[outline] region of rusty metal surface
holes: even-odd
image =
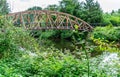
[[[18,26],[19,25],[20,25],[25,28],[28,29],[35,29],[39,30],[44,29],[68,29],[72,30],[76,29],[77,26],[78,30],[87,31],[91,31],[93,29],[91,25],[90,25],[86,22],[81,19],[66,13],[58,12],[54,11],[40,10],[34,10],[32,11],[26,11],[14,13],[9,13],[11,14],[6,15],[6,18],[10,20],[13,24]]]

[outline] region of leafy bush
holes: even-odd
[[[4,32],[4,34],[1,30],[0,33],[0,53],[4,52],[5,51],[10,51],[15,49],[17,47],[15,45],[9,36],[9,34]]]
[[[4,51],[8,52],[9,51],[13,51],[17,48],[24,48],[30,50],[35,51],[39,49],[39,45],[37,43],[35,39],[30,36],[29,37],[29,32],[27,32],[27,31],[23,29],[18,27],[14,27],[13,25],[3,18],[4,19],[0,19],[1,22],[0,23],[1,28],[0,29],[0,35],[1,33],[0,38],[0,52],[4,52]]]
[[[112,16],[110,20],[110,21],[112,24],[112,25],[116,26],[120,26],[120,18],[116,16]]]
[[[117,27],[107,26],[105,27],[96,27],[93,32],[92,35],[94,38],[99,39],[99,38],[102,39],[112,41],[119,41],[120,39],[120,27]]]
[[[40,36],[41,39],[45,39],[52,38],[56,38],[58,35],[57,36],[58,32],[56,31],[50,30],[48,31],[42,32]],[[56,35],[56,36],[55,37],[55,35]]]
[[[58,77],[62,76],[66,77],[66,76],[70,77],[68,76],[82,76],[86,74],[87,74],[87,68],[86,63],[81,61],[77,59],[73,56],[69,54],[64,54],[58,50],[53,48],[44,49],[44,48],[40,50],[42,52],[40,53],[35,53],[28,51],[30,52],[26,51],[15,51],[9,54],[11,55],[11,56],[7,58],[2,58],[0,61],[0,72],[1,76],[13,77],[20,76],[27,77],[25,76],[30,76],[34,77],[39,76],[45,76],[54,77],[58,76]]]
[[[93,40],[93,43],[97,46],[94,48],[94,52],[102,52],[106,51],[111,52],[120,52],[119,48],[117,46],[114,42],[110,42],[106,40],[96,39],[92,37],[91,36],[91,40]]]
[[[65,30],[67,31],[61,31],[61,38],[64,39],[68,39],[66,38],[71,39],[72,39],[73,33],[73,31],[69,30]]]
[[[65,39],[71,39],[73,34],[73,31],[68,30],[64,31],[58,30],[48,30],[50,31],[41,32],[40,38],[45,38],[43,39],[47,38],[46,39],[52,38],[52,39],[56,38]]]
[[[0,76],[7,77],[17,77],[15,76],[27,77],[31,76],[32,77],[62,77],[60,76],[65,77],[87,77],[88,74],[87,65],[86,59],[79,59],[77,58],[73,55],[68,52],[70,51],[65,51],[69,53],[63,53],[59,50],[54,48],[55,47],[44,48],[42,47],[41,46],[39,54],[38,52],[33,52],[24,50],[20,50],[12,52],[11,52],[9,57],[2,58],[0,61]],[[106,72],[103,71],[107,69],[108,68],[103,68],[100,70],[98,69],[98,65],[95,63],[100,63],[99,57],[98,59],[91,59],[90,66],[90,76],[93,77],[107,77],[107,76],[111,77],[114,75],[107,75]],[[112,73],[110,72],[109,72],[110,74]]]
[[[108,25],[112,24],[114,26],[120,26],[120,14],[116,12],[112,14],[106,13],[107,14],[103,14],[104,21],[103,22],[104,24],[105,22],[107,26]]]
[[[120,27],[107,26],[105,27],[99,27],[95,28],[91,35],[90,39],[92,40],[94,46],[93,51],[94,52],[102,52],[106,51],[111,52],[119,52],[120,51],[119,48],[116,43],[117,42],[120,40],[120,31],[119,33]]]
[[[9,35],[8,35],[13,42],[19,47],[20,47],[34,51],[38,49],[39,48],[39,44],[37,44],[36,40],[32,37],[29,35],[29,32],[23,29],[18,27],[17,27],[12,26],[8,27],[5,29],[6,31]]]
[[[15,44],[14,44],[9,36],[9,32],[8,34],[3,28],[4,27],[5,29],[5,26],[7,23],[5,23],[5,19],[2,17],[4,16],[0,16],[0,55],[4,53],[2,52],[9,51],[16,49],[16,48]],[[8,23],[8,24],[9,24],[10,23]]]

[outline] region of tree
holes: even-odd
[[[29,10],[42,10],[42,8],[37,6],[35,6],[28,9]]]
[[[115,12],[116,11],[112,10],[111,14],[112,16]]]
[[[0,0],[0,14],[8,14],[10,10],[8,7],[8,4],[6,0]]]
[[[92,23],[99,23],[103,22],[103,18],[102,13],[103,13],[101,7],[100,9],[100,5],[96,0],[96,2],[93,0],[85,0],[85,2],[78,2],[81,0],[62,0],[60,3],[60,11],[63,12],[73,15],[82,19],[87,22]]]
[[[81,10],[79,10],[80,6],[80,2],[77,0],[62,0],[60,3],[60,11],[63,12],[74,15],[74,16],[78,16],[78,12]]]
[[[90,23],[101,23],[103,21],[102,10],[100,7],[100,5],[96,0],[96,2],[93,0],[87,0],[84,2],[84,6],[85,10],[84,12],[85,16],[84,18],[86,18],[84,20]]]
[[[118,9],[118,13],[120,14],[120,9]]]
[[[46,10],[57,11],[59,11],[59,7],[58,6],[54,4],[55,5],[49,5],[44,9]]]
[[[80,3],[80,0],[62,0],[60,3],[60,11],[63,12],[70,14],[84,20],[85,15],[84,12],[85,8],[84,10],[84,2],[83,4],[82,0],[81,1]]]

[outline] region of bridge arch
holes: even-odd
[[[14,25],[22,24],[20,25],[27,29],[39,29],[37,30],[46,29],[62,29],[73,30],[77,28],[78,30],[85,31],[91,31],[93,29],[91,25],[90,25],[86,22],[81,19],[69,14],[60,12],[53,11],[41,10],[34,10],[30,11],[26,11],[14,13],[11,13],[7,15],[7,18],[11,20],[12,23],[14,23]]]

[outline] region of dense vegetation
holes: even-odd
[[[88,72],[88,57],[87,59],[86,54],[85,52],[89,53],[94,52],[95,49],[89,46],[89,45],[84,46],[86,47],[88,46],[90,47],[90,50],[83,49],[85,48],[83,47],[82,49],[77,48],[77,49],[71,52],[69,50],[65,50],[65,52],[61,52],[63,51],[57,49],[52,46],[49,46],[49,48],[40,47],[35,38],[31,37],[29,32],[21,28],[18,28],[11,25],[13,24],[7,23],[9,21],[2,20],[5,22],[2,22],[2,28],[0,28],[0,34],[1,32],[0,39],[0,58],[1,56],[0,63],[0,76],[3,77],[18,77],[23,76],[21,77],[34,76],[32,77],[47,76],[52,77],[52,76],[56,77],[57,75],[58,77],[65,76],[63,77],[70,76],[77,76],[86,77],[88,74],[89,72],[89,76],[95,77],[93,76],[100,77],[107,77],[107,76],[111,77],[116,76],[120,76],[119,73],[120,69],[116,69],[120,67],[120,65],[116,63],[113,68],[115,68],[116,72],[114,73],[111,71],[107,71],[108,68],[111,68],[111,66],[105,67],[100,68],[100,67],[96,65],[96,63],[100,63],[99,58],[94,60],[93,59],[95,58],[91,58],[89,62],[90,62],[89,66],[90,68]],[[93,41],[97,46],[101,52],[105,50],[99,48],[100,45],[104,44],[109,44],[99,40],[94,41],[94,40],[98,38],[99,37],[95,37]],[[95,30],[96,31],[92,34],[96,36],[95,32],[96,33],[99,34],[99,31]],[[108,46],[106,50],[110,48],[113,49],[112,45]],[[116,53],[118,49],[116,49]],[[87,55],[88,56],[90,57],[90,55]],[[3,23],[7,22],[6,23],[6,24]],[[83,45],[82,42],[81,44]],[[118,47],[113,47],[116,48]],[[102,60],[101,57],[100,59]],[[102,43],[99,43],[100,42]],[[101,69],[98,69],[99,68]]]
[[[98,2],[94,2],[93,0],[86,0],[86,2],[78,2],[78,0],[62,0],[59,6],[57,5],[49,5],[46,9],[65,12],[76,16],[82,18],[88,22],[93,24],[97,23],[98,27],[95,27],[93,31],[88,33],[89,32],[80,32],[77,30],[68,30],[64,31],[62,30],[30,31],[24,29],[24,28],[20,27],[16,27],[11,23],[7,20],[4,18],[4,14],[9,13],[7,12],[2,11],[0,17],[0,77],[120,77],[120,25],[119,27],[120,21],[120,10],[116,11],[114,11],[111,13],[103,13]],[[65,39],[73,43],[74,45],[74,50],[64,49],[64,51],[55,47],[51,42],[48,46],[42,45],[40,45],[40,41],[44,41],[47,45],[48,43],[47,39],[53,40],[56,39],[64,40]],[[29,9],[27,10],[40,10],[43,8],[38,7],[34,7]],[[105,27],[101,27],[99,26],[103,26],[104,23]],[[1,3],[5,1],[5,0],[1,1],[0,2]],[[4,8],[1,5],[0,6],[0,8]],[[93,8],[88,8],[90,7],[95,7]],[[6,10],[8,11],[8,7]]]
[[[0,0],[0,14],[4,14],[4,15],[9,13],[10,9],[9,11],[8,5],[6,0]]]

